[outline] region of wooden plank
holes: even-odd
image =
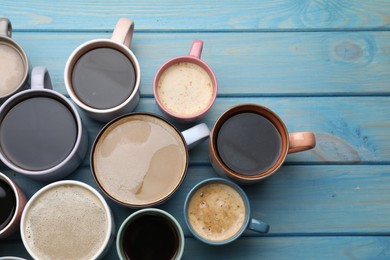
[[[233,0],[225,1],[188,1],[184,2],[170,1],[125,1],[121,0],[109,1],[94,0],[80,1],[75,0],[58,2],[47,1],[25,1],[3,0],[0,5],[0,16],[10,17],[17,29],[52,30],[82,30],[86,29],[99,30],[111,30],[119,17],[127,16],[135,20],[139,29],[144,30],[225,30],[289,30],[334,29],[339,30],[340,28],[353,29],[389,28],[390,6],[389,2],[378,0],[368,1],[360,0],[351,2],[347,1],[328,1],[324,0],[310,1],[278,0],[256,1],[246,0],[237,2]]]
[[[209,64],[216,74],[219,84],[219,95],[226,96],[287,96],[374,95],[390,94],[390,52],[386,51],[390,48],[390,32],[318,32],[306,33],[300,32],[270,33],[144,33],[136,31],[133,40],[132,49],[138,58],[142,72],[141,81],[141,93],[148,96],[152,96],[152,86],[155,74],[161,65],[173,57],[188,54],[192,41],[196,38],[204,40],[202,59]],[[45,33],[39,32],[35,33],[15,32],[14,37],[25,49],[33,66],[41,65],[48,67],[52,77],[54,88],[62,93],[66,93],[63,80],[64,67],[69,56],[75,48],[86,41],[98,38],[110,38],[111,32],[103,33]]]

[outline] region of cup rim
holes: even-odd
[[[178,251],[178,253],[175,258],[176,259],[181,259],[182,256],[184,251],[185,244],[185,240],[184,233],[181,226],[177,220],[171,214],[164,210],[156,208],[145,208],[134,212],[131,214],[123,221],[118,230],[116,241],[116,245],[117,253],[120,259],[124,259],[121,255],[122,252],[120,243],[123,236],[123,231],[128,225],[130,221],[139,215],[145,214],[146,213],[150,213],[164,216],[171,220],[176,227],[176,231],[178,231],[179,239],[181,242],[181,247],[180,244],[177,253]]]
[[[251,218],[251,211],[249,199],[243,189],[235,183],[227,179],[218,177],[213,177],[211,178],[205,179],[197,183],[188,193],[185,199],[183,211],[184,215],[184,219],[187,226],[190,231],[193,235],[195,237],[201,241],[207,244],[212,245],[224,245],[230,243],[234,241],[241,236],[243,232],[248,228],[249,222]],[[243,200],[246,208],[246,214],[244,222],[242,226],[238,232],[232,236],[224,240],[214,241],[208,240],[197,233],[192,227],[188,220],[187,213],[188,205],[191,199],[193,194],[200,188],[211,183],[221,183],[229,186],[238,192]]]
[[[1,127],[1,122],[6,114],[16,105],[20,102],[19,101],[28,99],[32,97],[41,97],[54,96],[58,102],[64,102],[63,105],[71,112],[74,117],[77,127],[77,136],[73,147],[70,153],[66,157],[65,159],[58,164],[52,167],[47,169],[39,170],[35,171],[22,168],[12,163],[3,153],[0,148],[0,160],[5,164],[11,169],[27,176],[36,177],[48,175],[62,168],[78,151],[78,147],[81,145],[83,129],[83,124],[80,116],[77,110],[74,106],[66,97],[59,93],[53,90],[49,89],[28,89],[17,93],[10,98],[5,101],[0,107],[0,115],[2,115],[0,119],[0,125]]]
[[[126,106],[134,99],[138,92],[140,87],[141,77],[141,73],[140,66],[138,60],[132,51],[126,45],[118,43],[111,39],[94,39],[83,43],[73,50],[66,63],[64,73],[64,77],[65,87],[71,99],[82,109],[91,113],[98,114],[109,114],[118,111]],[[133,64],[136,76],[136,80],[134,85],[134,89],[126,100],[120,104],[114,107],[102,109],[91,107],[82,102],[77,96],[74,91],[71,78],[74,65],[81,57],[83,55],[92,50],[101,47],[93,47],[94,44],[100,44],[104,44],[104,47],[115,49],[119,51],[124,52],[131,57],[130,61]],[[117,48],[113,48],[111,45],[115,46]],[[88,49],[83,52],[86,47]]]
[[[186,56],[178,56],[167,61],[160,67],[155,75],[153,83],[153,94],[156,102],[159,108],[167,115],[171,117],[176,120],[181,121],[191,122],[201,118],[208,112],[213,105],[217,96],[218,88],[218,83],[215,74],[209,65],[201,59],[193,56],[188,55]],[[162,74],[170,67],[175,64],[180,62],[188,62],[200,66],[209,76],[213,83],[213,95],[211,101],[203,110],[198,113],[190,115],[185,115],[177,113],[166,108],[162,103],[158,95],[157,90],[158,82]]]
[[[29,60],[26,53],[19,43],[17,42],[11,37],[0,35],[0,44],[3,40],[7,45],[10,45],[17,50],[22,57],[25,66],[25,70],[21,81],[17,87],[11,92],[5,95],[1,96],[0,95],[0,99],[4,100],[12,96],[16,93],[21,90],[28,80],[29,70],[30,72],[30,67]]]
[[[106,228],[107,232],[101,247],[95,254],[93,258],[94,259],[102,255],[107,249],[107,247],[110,243],[113,232],[113,217],[110,209],[107,203],[101,194],[91,186],[83,182],[74,180],[61,180],[49,184],[43,187],[34,194],[29,200],[26,205],[21,217],[20,226],[20,232],[23,244],[28,252],[34,259],[38,259],[34,252],[31,249],[27,241],[24,233],[25,227],[26,215],[34,201],[45,192],[56,187],[66,185],[72,185],[80,187],[89,191],[99,200],[103,207],[107,217],[107,226]]]
[[[4,228],[0,230],[0,236],[8,230],[14,223],[16,221],[20,205],[21,201],[20,203],[19,193],[15,183],[6,175],[4,173],[0,172],[0,180],[2,180],[6,182],[11,188],[14,194],[16,202],[15,209],[15,211],[11,219],[8,223]]]
[[[268,108],[264,106],[256,104],[241,104],[232,107],[227,110],[216,120],[211,132],[209,140],[209,149],[211,154],[211,158],[212,164],[216,163],[233,179],[239,181],[255,181],[263,179],[273,174],[281,167],[287,156],[289,147],[289,137],[287,127],[281,119],[275,112]],[[245,112],[250,112],[254,113],[259,114],[267,118],[277,129],[282,139],[284,135],[286,140],[284,143],[282,140],[282,150],[277,160],[271,167],[264,171],[256,174],[251,175],[247,175],[236,172],[228,167],[223,161],[220,157],[216,145],[216,141],[219,130],[226,120],[232,116]],[[266,115],[258,113],[258,109],[259,110],[263,111]],[[267,115],[273,116],[271,120]],[[276,126],[274,121],[278,124]]]
[[[189,162],[189,157],[188,148],[184,137],[177,127],[170,122],[164,118],[156,114],[148,112],[132,112],[120,116],[112,120],[105,125],[99,132],[96,136],[91,148],[90,157],[90,168],[95,182],[102,192],[108,197],[115,202],[123,206],[136,209],[139,208],[149,207],[158,205],[164,202],[173,196],[174,194],[179,188],[183,182],[187,174]],[[120,200],[111,195],[108,191],[106,191],[99,181],[96,175],[94,164],[94,154],[97,143],[98,144],[99,140],[108,128],[116,122],[128,117],[132,117],[135,116],[142,116],[153,117],[164,122],[169,125],[172,129],[176,131],[181,139],[186,152],[185,157],[185,163],[184,170],[181,176],[180,180],[173,189],[166,193],[166,195],[155,200],[140,204],[128,203]]]

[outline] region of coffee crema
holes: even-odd
[[[78,59],[74,66],[72,74],[72,81],[73,89],[78,98],[85,104],[94,108],[101,109],[106,109],[115,107],[121,104],[130,96],[133,91],[135,86],[136,78],[134,66],[128,57],[121,52],[112,48],[97,48],[87,52]]]
[[[19,52],[15,48],[5,44],[0,44],[0,58],[1,56],[0,63],[0,97],[6,96],[16,91],[22,82],[24,78],[26,67],[24,60]]]
[[[231,238],[239,232],[243,227],[245,221],[246,209],[244,201],[239,193],[233,188],[226,184],[220,183],[209,183],[196,190],[191,196],[187,208],[187,215],[188,221],[193,230],[201,237],[210,241],[223,241]]]
[[[149,115],[133,115],[121,118],[109,125],[99,137],[94,147],[92,158],[92,162],[94,175],[102,189],[114,199],[122,203],[133,205],[146,205],[157,201],[174,191],[183,178],[187,163],[187,154],[184,142],[179,134],[171,125],[159,118]]]
[[[92,259],[104,244],[105,239],[108,231],[108,217],[103,204],[95,194],[85,188],[75,185],[66,184],[61,186],[55,186],[49,189],[38,196],[29,207],[24,220],[25,229],[20,231],[24,233],[27,243],[31,251],[35,254],[38,259]]]
[[[282,142],[281,137],[277,129],[270,120],[259,114],[251,112],[243,112],[232,116],[225,121],[220,128],[217,135],[216,142],[218,153],[224,164],[237,173],[247,175],[254,175],[259,174],[267,170],[274,165],[280,155],[282,147]]]
[[[9,224],[13,217],[15,213],[16,209],[16,197],[14,191],[10,185],[10,184],[5,181],[1,179],[0,180],[0,203],[1,207],[0,212],[0,231],[4,228]]]
[[[203,68],[196,64],[188,62],[179,62],[172,65],[165,70],[161,75],[158,81],[157,90],[157,95],[159,100],[166,109],[176,114],[183,115],[192,115],[200,113],[208,107],[212,101],[214,90],[213,82],[210,76]]]

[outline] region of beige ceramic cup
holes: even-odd
[[[14,40],[11,38],[12,34],[12,27],[11,23],[8,18],[0,18],[0,86],[0,103],[3,102],[12,95],[21,90],[28,88],[29,84],[29,70],[30,68],[28,59],[26,54],[22,47]]]
[[[288,133],[287,129],[284,123],[274,112],[267,108],[259,105],[251,104],[243,104],[231,108],[222,114],[216,122],[212,130],[209,141],[209,151],[211,163],[216,172],[222,176],[228,177],[237,182],[243,184],[251,184],[260,181],[276,172],[281,166],[286,158],[287,154],[308,150],[315,147],[315,135],[311,132],[300,132]]]
[[[96,120],[103,122],[107,122],[123,114],[133,111],[139,101],[140,95],[139,91],[141,75],[140,67],[137,58],[130,49],[129,50],[134,30],[134,24],[132,20],[125,18],[120,18],[118,21],[112,35],[111,39],[97,39],[86,42],[75,49],[69,57],[65,67],[64,76],[65,85],[70,97],[87,115]]]
[[[17,184],[4,174],[0,172],[0,188],[1,193],[0,200],[1,200],[0,209],[1,213],[0,214],[1,218],[0,229],[0,239],[5,238],[19,230],[19,225],[21,216],[26,203],[26,197],[24,193]]]

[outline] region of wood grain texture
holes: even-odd
[[[375,0],[371,1],[325,0],[311,1],[277,0],[256,1],[246,0],[237,2],[233,0],[225,1],[176,1],[172,0],[166,1],[109,1],[97,0],[77,1],[73,0],[57,2],[49,1],[35,1],[3,0],[0,5],[0,16],[10,17],[14,22],[15,28],[33,30],[110,30],[115,24],[118,18],[122,16],[129,17],[136,21],[138,28],[144,30],[277,30],[297,30],[338,29],[342,28],[351,29],[369,29],[388,28],[390,19],[390,3],[385,0]]]

